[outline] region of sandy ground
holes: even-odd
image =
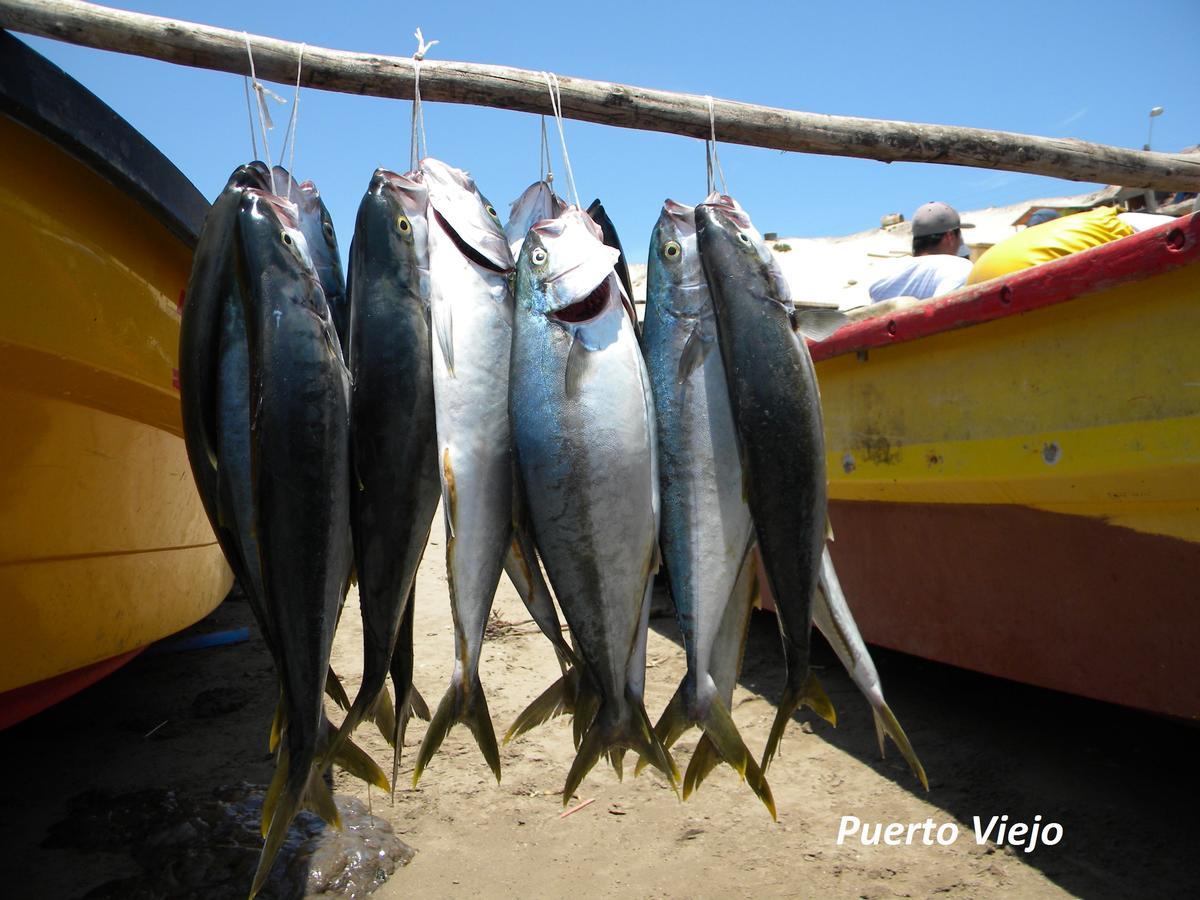
[[[564,819],[559,791],[573,755],[569,725],[560,719],[502,749],[503,781],[496,785],[465,727],[453,730],[416,789],[410,788],[411,760],[425,724],[413,722],[395,803],[338,772],[335,789],[367,801],[418,854],[372,895],[382,899],[408,897],[923,897],[1194,896],[1200,729],[881,651],[876,654],[887,695],[927,768],[932,789],[926,794],[894,753],[879,760],[868,708],[819,639],[814,658],[842,720],[836,731],[804,712],[792,723],[769,776],[780,813],[777,824],[729,768],[718,768],[693,799],[681,804],[656,774],[618,781],[609,768],[593,770],[573,802],[594,801]],[[6,897],[78,898],[117,879],[139,872],[127,848],[71,839],[80,826],[67,806],[92,792],[121,795],[153,788],[199,797],[240,781],[265,784],[271,771],[264,744],[274,697],[272,665],[256,634],[249,642],[212,650],[144,655],[105,682],[0,736],[8,777],[0,788],[0,852]],[[492,638],[485,646],[482,677],[498,733],[557,675],[553,654],[506,582],[498,594]],[[416,683],[432,706],[444,690],[452,660],[452,633],[439,535],[432,541],[418,584]],[[772,617],[756,612],[734,715],[752,749],[763,746],[783,674]],[[855,839],[836,843],[843,815],[874,823],[956,823],[959,838],[949,845],[864,846]],[[647,707],[656,718],[684,670],[674,622],[656,618],[650,635]],[[1062,842],[1029,853],[975,841],[972,818],[1007,814],[1011,821],[1059,822]],[[360,628],[352,595],[335,647],[334,663],[352,696],[358,682]],[[192,631],[207,632],[251,623],[245,602],[230,599]],[[382,739],[368,723],[355,738],[386,767],[390,758]],[[677,744],[676,758],[685,765],[697,738],[694,731]]]

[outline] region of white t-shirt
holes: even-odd
[[[964,285],[972,267],[971,261],[965,258],[943,254],[935,254],[909,258],[901,261],[896,269],[873,283],[868,290],[873,303],[897,297],[911,297],[923,299],[945,294]]]

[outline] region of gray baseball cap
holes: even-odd
[[[924,204],[918,208],[912,217],[912,237],[921,237],[949,232],[959,228],[970,228],[975,226],[968,223],[962,223],[956,210],[943,202],[935,201]]]

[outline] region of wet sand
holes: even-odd
[[[880,760],[868,708],[827,647],[815,638],[817,670],[840,715],[836,730],[804,710],[793,720],[769,777],[780,814],[777,824],[731,770],[721,766],[685,804],[652,772],[618,782],[610,768],[593,769],[572,804],[593,801],[564,819],[559,791],[574,754],[568,722],[559,719],[502,748],[503,781],[497,786],[466,728],[454,729],[414,790],[410,766],[425,723],[411,725],[395,802],[341,773],[334,774],[338,795],[359,799],[417,852],[372,897],[720,897],[797,896],[1106,897],[1195,895],[1191,856],[1200,837],[1194,810],[1200,791],[1200,728],[980,675],[881,650],[875,653],[887,696],[927,769],[932,790],[926,795],[893,748]],[[191,631],[205,633],[250,625],[250,641],[206,650],[141,655],[109,680],[0,735],[8,777],[0,787],[0,843],[6,896],[56,898],[92,896],[244,896],[247,884],[168,889],[162,873],[181,868],[166,850],[144,871],[146,835],[121,821],[137,803],[199,803],[241,782],[265,786],[272,772],[265,741],[275,699],[274,672],[243,600],[229,600]],[[558,674],[554,656],[511,589],[503,583],[485,649],[482,678],[498,734]],[[416,684],[432,707],[448,681],[454,644],[437,526],[418,581]],[[764,743],[783,676],[778,637],[770,614],[756,612],[733,714],[752,750]],[[865,846],[855,838],[836,843],[843,815],[871,823],[955,823],[959,834],[954,844]],[[646,705],[656,719],[684,671],[675,623],[655,618],[650,637]],[[1005,815],[1013,822],[1061,823],[1062,841],[1030,852],[975,841],[973,819]],[[352,696],[358,684],[361,632],[353,593],[335,644],[334,665]],[[390,750],[369,722],[355,738],[389,771]],[[682,769],[697,741],[693,730],[675,748]]]

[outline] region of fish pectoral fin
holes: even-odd
[[[439,302],[432,304],[432,327],[447,371],[450,376],[454,378],[453,333],[452,311],[447,302]]]
[[[692,329],[681,353],[676,378],[676,384],[680,386],[684,385],[696,369],[700,368],[714,348],[714,342],[704,339],[701,326],[698,322]]]
[[[568,398],[575,397],[586,376],[590,361],[590,352],[586,347],[583,342],[573,335],[571,346],[568,353],[565,375],[565,391]]]
[[[456,505],[456,487],[453,466],[451,460],[450,448],[448,446],[443,452],[442,466],[440,482],[441,486],[443,508],[448,538],[452,541],[455,537],[455,528],[454,524]],[[447,549],[448,553],[450,549],[448,545]]]
[[[816,341],[823,340],[834,333],[849,321],[848,317],[838,310],[815,307],[801,307],[793,310],[791,317],[794,331],[806,337]]]
[[[884,744],[882,735],[886,733],[896,744],[912,771],[928,793],[929,785],[925,771],[903,729],[887,704],[883,702],[881,706],[873,709],[875,725],[880,744],[882,754]]]

